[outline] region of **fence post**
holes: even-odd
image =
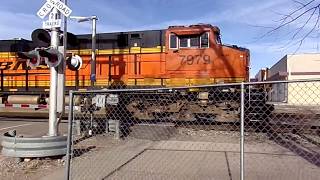
[[[241,115],[240,122],[241,120],[240,135],[240,180],[244,180],[244,102],[245,104],[244,97],[244,93],[245,89],[243,81],[241,84]]]
[[[73,131],[72,133],[73,119],[73,92],[71,89],[69,92],[69,105],[68,122],[68,131],[67,146],[66,163],[65,175],[65,179],[68,180],[70,179],[70,168],[72,152],[72,139]]]

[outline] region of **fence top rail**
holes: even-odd
[[[305,79],[289,80],[273,81],[268,81],[252,82],[245,82],[242,84],[249,85],[266,84],[270,84],[285,83],[297,83],[301,82],[299,83],[310,82],[320,82],[320,78],[315,78],[311,79]]]
[[[191,86],[171,87],[149,88],[138,88],[118,89],[107,89],[107,88],[99,90],[89,90],[83,91],[75,90],[77,91],[72,90],[71,92],[74,94],[79,94],[98,93],[117,92],[125,92],[144,91],[170,91],[177,90],[190,89],[201,88],[220,87],[237,86],[241,87],[241,85],[262,85],[269,84],[288,83],[295,83],[314,82],[320,82],[320,78],[316,78],[318,79],[304,79],[292,80],[272,81],[251,82],[233,83],[216,84],[204,85]]]

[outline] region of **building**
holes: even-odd
[[[254,78],[256,82],[257,81],[259,82],[262,81],[266,81],[268,77],[268,73],[269,69],[267,68],[263,68],[259,70],[257,74],[256,74]]]
[[[313,54],[302,54],[286,55],[279,61],[270,68],[268,72],[268,76],[267,80],[272,81],[290,80],[313,79],[320,79],[320,54]],[[285,103],[291,105],[316,105],[320,104],[320,90],[316,87],[320,87],[320,81],[318,82],[310,82],[288,83],[272,83],[272,89],[269,95],[271,101],[276,102],[280,102]],[[302,98],[305,101],[301,101]],[[314,85],[318,83],[319,85]]]
[[[313,54],[309,53],[311,54],[301,54],[287,55],[285,56],[279,61],[270,68],[268,72],[268,80],[286,80],[305,79],[309,79],[320,78],[320,54]]]

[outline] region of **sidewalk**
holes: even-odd
[[[118,146],[103,150],[89,152],[72,160],[72,179],[151,179],[200,179],[235,180],[239,179],[240,169],[239,144],[225,143],[202,142],[186,141],[159,141],[155,142],[146,140],[130,140]],[[256,145],[246,145],[245,156],[245,176],[246,180],[277,179],[288,179],[293,180],[306,179],[315,180],[320,177],[320,168],[297,156],[288,150],[280,146],[263,143]],[[61,170],[42,178],[48,180],[64,179],[64,169]]]

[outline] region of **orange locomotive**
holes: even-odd
[[[187,26],[173,26],[163,30],[155,30],[98,34],[97,38],[95,72],[91,72],[91,35],[77,35],[77,42],[72,46],[68,46],[68,53],[81,56],[83,63],[82,67],[75,71],[67,68],[66,75],[66,89],[111,88],[122,87],[161,87],[184,86],[203,85],[221,83],[246,82],[249,78],[249,50],[240,47],[221,44],[219,27],[203,24]],[[183,88],[173,91],[169,90],[153,93],[153,91],[139,93],[139,97],[134,93],[118,93],[119,103],[115,108],[121,109],[125,112],[119,114],[131,114],[133,118],[141,120],[149,120],[170,119],[174,121],[193,121],[199,119],[206,119],[210,121],[233,122],[239,120],[239,86],[219,87],[213,88],[205,88],[201,90],[196,88]],[[6,97],[6,91],[10,90],[22,94],[27,92],[40,94],[42,100],[41,103],[46,103],[45,98],[49,95],[44,91],[49,89],[50,82],[48,66],[44,65],[39,66],[34,71],[28,68],[25,60],[17,58],[17,52],[29,51],[35,48],[35,43],[22,39],[18,40],[0,41],[0,68],[2,97]],[[81,107],[87,112],[86,104],[92,110],[95,104],[87,103],[88,98],[83,98]],[[107,113],[113,109],[106,105],[106,119],[112,119],[112,113]],[[91,79],[93,76],[96,80],[92,87]],[[263,93],[257,93],[257,96],[265,97]],[[264,103],[263,97],[260,102]]]
[[[108,87],[112,85],[141,86],[185,86],[235,82],[241,82],[249,80],[249,50],[235,46],[222,45],[220,38],[220,31],[218,27],[201,23],[200,25],[182,26],[172,26],[165,30],[160,30],[140,31],[121,33],[103,33],[97,35],[97,43],[96,76],[95,88]],[[35,88],[44,90],[49,88],[49,71],[47,66],[43,65],[34,70],[28,70],[25,61],[17,59],[16,51],[27,51],[33,49],[34,45],[29,40],[0,41],[0,52],[1,86],[3,90],[26,88],[30,90]],[[83,61],[83,65],[80,70],[76,71],[66,70],[66,85],[69,89],[88,88],[90,84],[91,35],[78,35],[78,46],[68,47],[68,52],[82,57]]]

